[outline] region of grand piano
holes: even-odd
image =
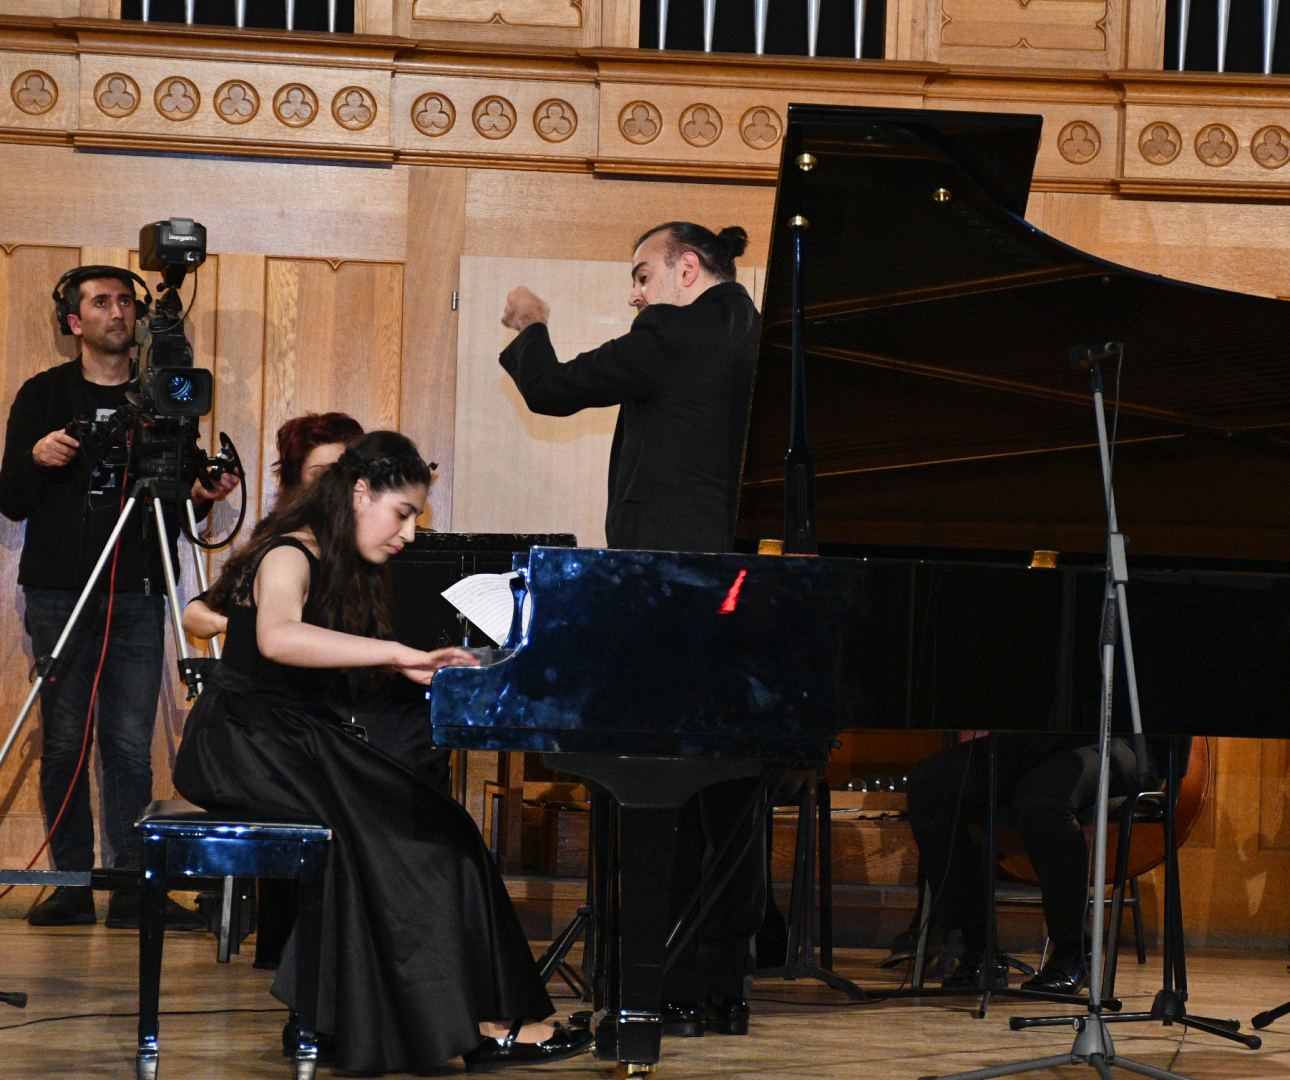
[[[434,681],[431,716],[438,745],[540,751],[556,767],[603,784],[619,802],[620,910],[606,1021],[623,1071],[648,1071],[659,1058],[659,1003],[674,822],[678,805],[701,786],[775,765],[824,762],[839,729],[1095,731],[1106,521],[1088,379],[1066,363],[1072,347],[1122,343],[1123,372],[1107,371],[1108,397],[1119,394],[1115,472],[1121,527],[1130,539],[1129,606],[1147,733],[1290,736],[1290,503],[1290,304],[1174,282],[1105,262],[1057,242],[1023,220],[1041,117],[792,105],[786,128],[738,519],[742,542],[783,535],[793,340],[793,219],[802,218],[804,413],[815,478],[819,558],[532,549],[524,575],[533,606],[530,625],[489,668],[443,670]]]

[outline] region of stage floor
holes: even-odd
[[[754,987],[752,1032],[745,1038],[666,1039],[658,1076],[680,1080],[777,1076],[871,1080],[898,1080],[1068,1052],[1074,1036],[1068,1027],[1010,1032],[1009,1015],[1056,1015],[1059,1007],[998,1000],[983,1021],[974,1017],[970,1000],[903,1000],[855,1006],[815,983],[760,982]],[[0,991],[25,991],[31,1000],[25,1010],[0,1006],[0,1074],[20,1080],[132,1076],[135,1032],[137,942],[134,933],[101,927],[35,930],[17,919],[0,919]],[[203,934],[167,934],[163,980],[160,1077],[285,1079],[291,1072],[279,1053],[279,1034],[286,1013],[267,994],[272,975],[251,967],[251,949],[227,966],[216,965],[214,938]],[[1290,1019],[1289,1015],[1262,1032],[1264,1047],[1254,1052],[1203,1033],[1147,1023],[1112,1028],[1117,1053],[1200,1080],[1282,1078],[1290,1074]],[[1250,1016],[1290,998],[1289,953],[1197,950],[1188,957],[1194,1011],[1239,1019],[1247,1031]],[[1121,991],[1127,1010],[1148,1008],[1161,976],[1157,952],[1143,968],[1130,961],[1122,969]],[[840,972],[870,987],[894,986],[900,979],[875,967],[879,952],[847,949],[837,958]],[[572,1062],[508,1073],[580,1080],[612,1076],[612,1068],[587,1056]],[[1083,1066],[1026,1074],[1046,1078],[1094,1076],[1093,1070]],[[563,1014],[578,1005],[563,987],[557,987],[557,1005]],[[462,1073],[459,1061],[432,1074]]]

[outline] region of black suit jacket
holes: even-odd
[[[546,415],[569,415],[587,407],[621,406],[611,449],[606,534],[609,547],[712,552],[729,550],[733,540],[739,481],[759,332],[759,317],[744,287],[727,281],[710,287],[688,306],[651,305],[638,314],[629,333],[562,364],[556,358],[545,323],[530,324],[500,356],[500,362],[514,380],[529,409]]]

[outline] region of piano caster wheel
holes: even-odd
[[[615,1080],[627,1080],[632,1077],[643,1077],[652,1075],[656,1068],[656,1063],[618,1062],[614,1075]]]

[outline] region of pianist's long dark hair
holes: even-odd
[[[412,441],[394,431],[373,431],[358,439],[315,483],[290,490],[271,514],[261,522],[248,543],[228,562],[206,600],[214,610],[229,611],[232,604],[249,605],[256,571],[265,552],[280,537],[307,528],[317,540],[320,556],[312,591],[328,628],[366,636],[389,637],[390,627],[386,600],[384,567],[362,559],[355,545],[354,486],[363,479],[374,494],[414,485],[429,485],[432,472]]]

